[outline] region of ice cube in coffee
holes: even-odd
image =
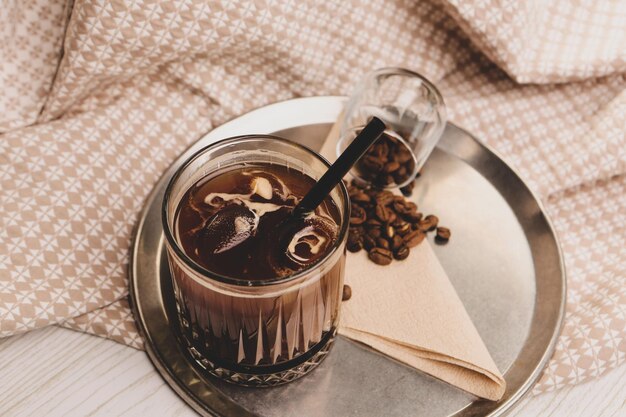
[[[265,141],[265,145],[278,148],[275,153],[250,149],[246,158],[228,158],[233,149],[206,161],[217,165],[215,170],[202,168],[206,174],[187,179],[187,184],[179,184],[177,204],[166,199],[166,226],[172,234],[168,240],[168,251],[178,315],[179,329],[184,343],[195,360],[210,372],[232,382],[248,385],[273,385],[289,381],[313,368],[326,355],[336,331],[343,278],[348,207],[344,189],[337,187],[314,212],[302,219],[294,220],[290,216],[293,209],[327,167],[317,155],[306,149],[287,141],[264,137],[252,137],[252,141]],[[221,158],[234,163],[216,163]],[[176,177],[167,191],[175,187]]]

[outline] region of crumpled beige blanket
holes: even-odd
[[[383,66],[402,66],[420,72],[438,84],[445,97],[451,119],[493,146],[518,170],[545,202],[563,245],[569,285],[566,323],[555,354],[535,390],[539,392],[584,381],[626,361],[626,3],[617,1],[563,0],[515,2],[499,0],[271,1],[28,0],[8,2],[0,11],[0,210],[0,337],[54,324],[98,334],[138,348],[142,346],[128,308],[126,267],[130,233],[144,199],[159,175],[183,149],[203,133],[241,113],[272,102],[298,96],[349,94],[353,85],[366,71]]]

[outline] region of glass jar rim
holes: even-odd
[[[342,180],[338,185],[340,194],[343,200],[343,212],[341,225],[335,242],[326,255],[304,269],[282,277],[276,277],[257,280],[240,279],[217,273],[206,268],[195,262],[186,254],[173,234],[169,225],[168,206],[174,186],[184,171],[196,160],[209,150],[247,140],[254,140],[265,139],[276,140],[312,156],[318,160],[327,168],[331,166],[330,162],[318,153],[304,145],[290,140],[269,134],[249,134],[231,137],[217,141],[201,148],[185,160],[170,179],[166,188],[161,209],[161,218],[163,231],[167,242],[170,248],[183,263],[204,278],[239,287],[259,287],[282,284],[302,278],[334,256],[341,246],[348,233],[350,209],[350,202],[347,189]]]
[[[382,76],[392,76],[397,75],[404,76],[408,76],[420,79],[434,95],[438,105],[446,107],[443,98],[443,96],[437,87],[429,79],[422,75],[409,69],[398,67],[382,67],[384,68],[379,68],[368,73],[364,76],[364,80],[373,79]]]

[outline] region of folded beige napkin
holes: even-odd
[[[399,361],[442,380],[482,398],[498,401],[504,393],[506,384],[431,247],[425,239],[421,244],[411,250],[410,256],[402,262],[394,262],[387,266],[379,266],[370,261],[364,251],[357,253],[348,253],[345,282],[352,287],[352,298],[342,303],[341,319],[339,333],[369,346]],[[338,135],[338,122],[333,127],[321,150],[322,155],[332,161],[336,159],[335,148]]]

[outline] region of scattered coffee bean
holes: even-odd
[[[346,301],[350,299],[352,295],[352,291],[350,286],[346,284],[343,286],[342,297],[342,301]]]
[[[427,215],[424,220],[428,222],[430,225],[428,231],[433,231],[437,227],[439,219],[434,215]]]
[[[436,232],[435,242],[440,244],[444,244],[448,242],[450,238],[451,234],[450,230],[448,228],[444,227],[437,227]]]
[[[372,237],[368,235],[364,235],[366,236],[363,236],[363,247],[368,251],[372,249],[376,246],[376,240]]]
[[[397,219],[390,225],[394,228],[395,232],[395,234],[398,234],[403,227],[405,227],[405,226],[410,228],[410,224],[409,224],[400,217],[395,218]]]
[[[402,260],[407,258],[411,248],[420,244],[425,238],[426,233],[437,230],[435,241],[439,243],[445,243],[449,239],[450,233],[449,229],[438,226],[439,219],[433,215],[423,216],[416,204],[399,195],[395,195],[390,191],[367,187],[353,181],[348,187],[348,192],[350,196],[352,212],[347,247],[350,252],[357,252],[364,248],[368,253],[369,259],[378,264],[383,265],[389,264],[393,259]],[[394,155],[393,146],[377,144],[375,158],[383,158],[386,152],[390,155]],[[401,165],[394,173],[403,170]],[[387,160],[385,164],[391,162]]]
[[[346,246],[348,251],[355,253],[360,251],[362,249],[362,245],[361,241],[357,240],[358,241],[348,241]]]
[[[385,223],[389,221],[390,213],[382,204],[378,204],[376,207],[375,212],[377,217],[381,222]]]
[[[409,233],[403,237],[404,241],[409,248],[414,247],[421,243],[424,239],[425,237],[425,233],[420,230],[414,230]]]
[[[360,233],[352,229],[351,229],[348,236],[347,243],[347,249],[351,252],[357,252],[362,249],[362,244],[361,237]]]
[[[411,229],[411,224],[407,222],[404,222],[404,224],[396,229],[398,234],[402,236],[408,233]]]
[[[386,206],[389,204],[394,201],[394,196],[391,192],[387,191],[382,191],[377,195],[375,199],[377,204],[384,206]]]
[[[394,199],[392,206],[393,210],[400,214],[401,215],[407,211],[407,208],[404,202],[398,201]]]
[[[405,223],[407,223],[404,220],[398,217],[398,218],[395,219],[391,224],[394,228],[398,228],[404,224]]]
[[[388,250],[376,247],[370,250],[368,254],[370,260],[379,265],[389,265],[392,261],[392,253]]]
[[[388,250],[390,249],[390,246],[389,241],[383,238],[378,238],[376,242],[377,242],[377,247]]]
[[[365,209],[358,205],[352,203],[351,207],[351,211],[350,224],[353,225],[359,225],[364,223],[367,219],[367,215]]]
[[[414,210],[412,210],[402,214],[403,218],[408,222],[414,223],[418,223],[422,219],[422,215],[421,213]]]
[[[403,260],[407,258],[410,252],[410,248],[405,245],[401,245],[400,247],[394,250],[393,255],[394,259],[399,260]]]

